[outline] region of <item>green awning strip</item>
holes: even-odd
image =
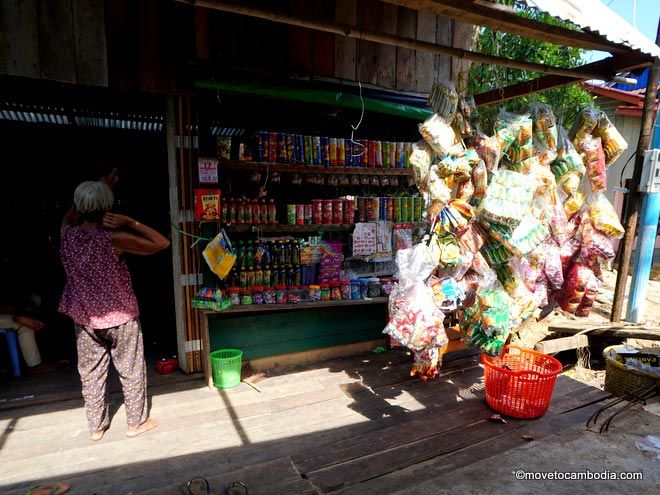
[[[318,104],[323,104],[342,108],[361,109],[361,101],[359,96],[342,92],[313,89],[304,89],[285,86],[268,85],[259,83],[229,82],[222,82],[202,80],[195,82],[195,87],[202,89],[218,90],[242,94],[247,94],[280,98]],[[429,110],[409,105],[396,103],[370,98],[363,98],[366,111],[379,113],[414,119],[421,121],[425,119],[433,113]]]

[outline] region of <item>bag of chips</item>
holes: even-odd
[[[594,193],[606,190],[607,186],[607,182],[605,156],[601,143],[601,138],[594,137],[588,134],[582,141],[581,154],[591,186],[591,188]]]
[[[621,238],[624,234],[624,229],[620,222],[617,214],[613,207],[603,193],[597,193],[594,200],[589,207],[589,215],[595,228],[606,235],[611,238]]]
[[[495,173],[480,207],[479,216],[485,220],[515,227],[529,211],[534,193],[537,187],[537,183],[535,179],[517,172],[502,170]]]
[[[586,196],[583,192],[578,191],[569,196],[565,201],[563,206],[568,219],[572,218],[582,207],[586,200]]]
[[[581,221],[580,229],[582,241],[582,257],[586,259],[594,257],[606,260],[614,260],[615,254],[611,241],[607,236],[595,229],[590,218],[586,218]]]
[[[614,126],[604,112],[601,112],[598,122],[593,132],[594,135],[600,137],[602,140],[602,145],[605,155],[605,161],[606,167],[610,165],[627,149],[628,145],[627,143],[619,132]]]
[[[455,121],[455,125],[464,139],[472,138],[475,133],[475,128],[472,124],[472,115],[476,107],[475,101],[473,97],[466,98],[459,98],[458,109],[454,117]]]
[[[473,167],[471,176],[474,189],[472,197],[472,205],[479,206],[486,193],[488,187],[487,178],[487,171],[486,166],[483,160],[479,160],[477,164]]]
[[[489,173],[493,173],[497,170],[501,155],[501,145],[496,135],[489,137],[482,133],[478,133],[474,140],[475,144],[475,149],[479,156],[484,162],[486,168]]]
[[[570,267],[566,276],[564,289],[564,293],[560,298],[560,307],[570,314],[575,314],[583,299],[587,288],[587,284],[596,278],[591,269],[582,263],[574,262]]]
[[[586,136],[593,133],[602,112],[598,111],[593,107],[587,107],[579,113],[573,126],[569,134],[572,142],[576,149],[580,149],[582,143]]]
[[[439,176],[446,179],[451,179],[456,182],[460,182],[469,179],[471,176],[472,168],[469,162],[467,153],[463,150],[458,154],[447,156],[435,164]]]
[[[580,178],[584,173],[584,167],[581,156],[576,150],[562,126],[558,124],[557,129],[558,134],[557,143],[557,157],[555,161],[551,163],[550,167],[558,182],[560,184],[563,178],[572,172],[577,171]]]
[[[457,191],[457,198],[467,202],[470,202],[475,192],[475,188],[472,179],[468,179],[459,183]]]
[[[530,111],[532,115],[534,136],[544,149],[551,150],[557,150],[557,125],[555,117],[549,105],[537,102],[532,105]]]
[[[415,183],[420,190],[421,191],[425,190],[429,172],[430,170],[433,156],[433,152],[431,148],[423,139],[412,145],[412,150],[409,159],[409,163],[412,170]]]
[[[419,131],[423,138],[431,147],[438,157],[443,158],[450,154],[462,151],[463,147],[454,130],[448,121],[437,114],[434,114],[429,117],[423,123],[419,125]]]

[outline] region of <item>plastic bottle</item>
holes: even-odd
[[[269,199],[268,206],[268,223],[272,224],[276,224],[277,222],[277,217],[276,206],[274,200],[275,199]]]

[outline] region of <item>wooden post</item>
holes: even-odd
[[[625,233],[622,241],[623,245],[619,262],[611,316],[610,321],[615,322],[621,321],[621,316],[630,262],[635,238],[641,198],[638,188],[640,182],[644,158],[644,152],[649,148],[655,115],[654,107],[658,88],[658,79],[660,75],[660,63],[656,58],[650,69],[642,114],[642,125],[636,152],[634,173],[629,188],[625,221],[624,223]],[[660,45],[660,21],[656,36],[656,44]]]
[[[175,320],[177,340],[177,351],[181,370],[189,373],[188,358],[186,351],[187,332],[184,315],[185,303],[181,286],[182,265],[181,260],[181,237],[173,225],[179,225],[179,212],[180,208],[176,143],[175,128],[175,110],[174,99],[173,95],[168,95],[166,113],[166,137],[169,185],[170,219],[172,224],[171,231],[171,243],[175,313]]]

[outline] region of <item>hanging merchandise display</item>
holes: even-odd
[[[576,316],[588,316],[601,284],[600,261],[613,259],[612,238],[620,238],[624,232],[615,210],[603,194],[607,184],[607,167],[628,146],[603,112],[590,108],[581,111],[569,135],[557,121],[549,104],[533,103],[528,114],[518,115],[501,110],[496,118],[492,137],[485,134],[472,124],[472,104],[467,100],[455,100],[450,86],[440,83],[433,86],[428,102],[436,112],[418,127],[423,140],[413,145],[410,160],[415,184],[425,202],[425,216],[431,227],[423,241],[399,252],[396,257],[399,280],[390,293],[390,320],[383,332],[416,353],[411,373],[425,380],[437,375],[438,360],[447,339],[442,322],[452,312],[466,343],[493,357],[501,354],[511,335],[521,330],[521,322],[555,305]]]

